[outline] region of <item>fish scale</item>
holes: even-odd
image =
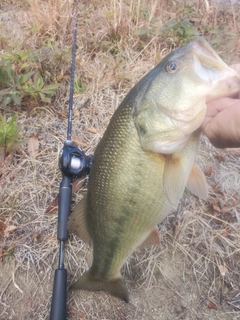
[[[133,249],[128,245],[130,241],[139,241],[139,234],[145,233],[149,231],[149,227],[146,223],[146,213],[149,209],[149,203],[153,206],[157,207],[157,214],[159,213],[161,202],[157,205],[152,200],[161,196],[161,181],[156,174],[156,168],[161,170],[162,166],[155,162],[149,161],[151,159],[161,162],[160,157],[156,157],[151,152],[145,151],[139,147],[138,140],[138,136],[133,122],[129,126],[129,117],[131,119],[132,107],[125,108],[118,114],[116,123],[114,117],[109,131],[106,136],[110,146],[103,138],[95,155],[95,160],[97,164],[91,174],[88,189],[90,193],[94,190],[89,202],[89,214],[87,218],[88,225],[102,225],[98,219],[101,219],[101,215],[96,213],[104,210],[104,215],[105,221],[104,225],[106,233],[102,230],[93,240],[94,251],[102,254],[96,254],[97,259],[93,263],[96,274],[96,276],[100,265],[109,279],[117,276],[115,264],[121,265]],[[102,250],[102,243],[101,238],[105,236],[112,238],[117,237],[118,241],[116,242],[115,247],[111,246],[107,252]],[[102,156],[98,152],[101,148],[101,144],[105,144],[106,152],[108,156],[106,160],[104,156],[101,162],[98,158]],[[109,153],[107,148],[112,149],[112,144],[121,134],[121,141],[118,143],[114,153]],[[106,183],[105,185],[99,184],[99,180],[95,180],[95,169]],[[133,230],[129,221],[139,221],[137,231]],[[154,183],[158,189],[156,194],[151,190]],[[111,251],[111,265],[109,265],[108,258],[108,251]],[[125,236],[128,225],[131,232],[128,232],[128,237]],[[133,172],[134,180],[129,175],[129,171]],[[121,240],[121,234],[124,234],[124,244]],[[122,249],[120,255],[118,249],[119,243]],[[113,170],[109,168],[114,168],[114,176],[112,177]],[[150,201],[141,201],[146,198]],[[99,218],[91,219],[96,216]],[[131,162],[131,167],[128,166]],[[110,271],[110,266],[113,271]],[[97,214],[90,214],[94,212]],[[152,228],[156,225],[154,223]],[[104,189],[104,195],[102,195]]]

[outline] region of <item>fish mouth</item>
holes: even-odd
[[[193,43],[192,47],[194,54],[195,61],[194,62],[196,65],[196,60],[201,63],[201,65],[207,70],[213,70],[219,77],[219,72],[224,72],[229,71],[233,76],[236,73],[232,73],[232,69],[225,63],[208,43],[206,40],[200,37],[197,37],[195,41]],[[200,71],[199,69],[195,70],[199,72]],[[202,73],[201,71],[200,74]]]
[[[208,66],[210,67],[214,67],[215,64],[216,66],[216,62],[219,62],[221,64],[222,64],[227,67],[227,66],[222,60],[219,56],[204,38],[200,37],[196,37],[195,41],[193,43],[193,49],[196,53],[200,60],[200,61],[204,62],[204,60],[208,61],[209,63],[210,61],[215,62],[213,65]]]
[[[230,97],[239,92],[240,88],[240,74],[237,73],[237,71],[228,66],[211,47],[206,40],[198,36],[192,45],[194,60],[194,68],[197,75],[207,84],[211,87],[211,90],[207,97],[206,101],[208,102],[216,98],[219,98],[225,96]]]

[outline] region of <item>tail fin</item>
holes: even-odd
[[[114,279],[109,281],[105,281],[97,278],[91,274],[91,270],[89,270],[83,274],[84,275],[80,277],[77,282],[73,284],[70,289],[73,290],[78,290],[99,291],[105,291],[123,300],[128,303],[129,301],[129,295],[124,280],[121,278]]]

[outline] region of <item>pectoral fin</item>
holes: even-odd
[[[194,165],[191,172],[188,180],[186,186],[193,194],[204,200],[206,200],[208,196],[208,188],[205,176],[204,175],[200,168],[195,165]]]
[[[159,232],[157,228],[154,228],[148,236],[138,248],[143,248],[154,245],[159,245],[160,243],[160,237]]]
[[[163,185],[164,191],[169,201],[175,206],[180,199],[181,198],[185,188],[184,169],[181,160],[181,158],[173,154],[172,154],[164,156],[166,157],[164,169],[163,180]]]
[[[78,204],[73,211],[70,216],[68,223],[68,228],[70,233],[74,233],[75,234],[86,243],[91,246],[92,240],[87,226],[86,213],[86,197],[84,197]]]

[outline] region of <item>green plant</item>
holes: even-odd
[[[148,27],[143,27],[134,33],[140,36],[143,36],[148,35],[146,36],[158,35],[163,37],[163,39],[170,38],[172,38],[177,45],[182,44],[180,45],[185,45],[190,42],[197,36],[199,35],[199,33],[197,29],[193,26],[189,19],[186,18],[182,20],[171,20],[169,21],[160,29],[156,27],[146,28]]]
[[[4,255],[10,258],[13,258],[15,254],[15,248],[16,250],[15,246],[11,246],[10,248],[3,251],[3,255]]]
[[[77,94],[81,94],[85,92],[86,90],[86,86],[82,83],[81,78],[79,78],[75,81],[74,86],[75,91],[76,89]]]
[[[21,100],[24,95],[24,87],[34,73],[34,71],[31,71],[23,74],[19,74],[11,67],[10,63],[6,63],[5,65],[0,66],[0,80],[3,84],[4,89],[0,91],[0,100],[2,100],[3,107],[4,106],[5,106],[11,102],[13,101],[16,105],[21,105]]]
[[[4,160],[8,154],[16,149],[22,142],[19,138],[19,134],[20,130],[18,124],[18,119],[17,115],[14,115],[9,122],[6,121],[4,117],[0,114],[0,157]]]
[[[22,98],[29,96],[35,99],[39,99],[44,102],[50,102],[51,96],[55,94],[60,84],[56,83],[48,85],[46,85],[44,80],[40,73],[40,69],[38,61],[36,61],[40,58],[35,56],[37,55],[29,51],[19,50],[16,53],[8,49],[8,52],[0,55],[0,85],[2,89],[0,92],[0,100],[4,106],[8,105],[9,103],[13,102],[17,105],[21,105]]]
[[[182,20],[171,20],[167,23],[164,26],[161,32],[160,33],[164,34],[168,34],[168,36],[177,37],[182,45],[184,45],[188,43],[194,39],[195,37],[199,35],[199,34],[198,30],[194,27],[188,18],[186,18]]]
[[[25,93],[30,95],[35,98],[36,98],[40,97],[43,102],[50,102],[51,98],[52,95],[55,94],[60,84],[57,83],[49,85],[45,85],[44,81],[40,74],[38,72],[36,73],[35,73],[34,77],[29,79],[28,83],[28,87],[25,89]]]

